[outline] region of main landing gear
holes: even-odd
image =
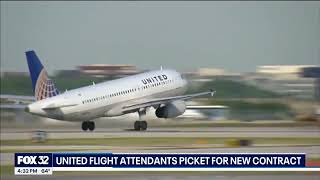
[[[147,128],[147,122],[142,120],[145,118],[146,114],[146,109],[142,109],[138,111],[139,117],[139,121],[135,121],[134,126],[134,130],[139,131],[145,131]]]
[[[93,131],[95,128],[95,123],[92,121],[84,121],[82,124],[82,130],[87,131],[89,129],[91,131]]]
[[[145,121],[135,121],[134,126],[134,130],[138,131],[143,130],[143,131],[147,129],[147,122]]]

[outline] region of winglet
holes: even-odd
[[[211,96],[212,96],[217,92],[212,89],[210,89]]]

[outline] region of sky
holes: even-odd
[[[134,64],[140,69],[173,68],[180,71],[193,70],[199,68],[223,68],[231,72],[253,72],[260,65],[285,65],[289,64],[300,65],[308,64],[313,65],[320,65],[320,2],[264,2],[247,1],[243,2],[192,2],[188,1],[174,2],[165,1],[161,2],[90,2],[86,1],[70,2],[5,2],[1,1],[1,71],[28,71],[24,51],[35,50],[46,69],[50,72],[61,69],[74,69],[77,65],[92,64]]]

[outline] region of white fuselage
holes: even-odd
[[[123,112],[121,108],[125,104],[141,101],[150,98],[157,98],[168,97],[182,94],[186,89],[187,82],[183,79],[179,73],[173,70],[160,70],[156,71],[152,71],[131,76],[115,80],[109,81],[80,88],[68,91],[56,96],[38,101],[28,106],[28,110],[30,113],[45,117],[62,120],[71,121],[81,121],[90,120],[101,117],[109,117],[122,115],[129,112]],[[60,108],[44,108],[52,106]]]

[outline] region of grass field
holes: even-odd
[[[50,139],[44,143],[40,143],[32,142],[29,140],[5,140],[1,141],[1,146],[16,146],[39,145],[93,145],[119,146],[177,146],[181,145],[181,146],[202,144],[206,145],[213,144],[223,144],[227,141],[236,139],[240,139],[237,137],[220,138],[212,137],[151,137],[139,137],[129,138],[109,138],[87,139]],[[274,144],[279,145],[283,144],[290,145],[320,145],[320,137],[315,137],[313,138],[242,138],[244,139],[251,140],[253,144],[257,145],[270,144]]]

